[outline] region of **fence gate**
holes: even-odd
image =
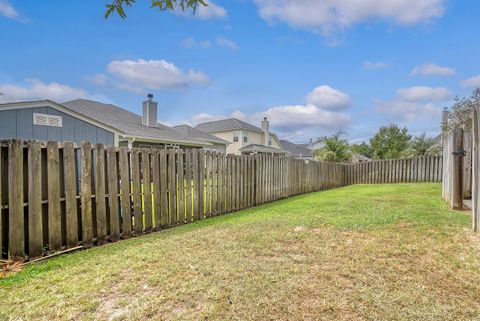
[[[480,123],[479,114],[478,110],[475,110],[472,117],[472,126],[471,130],[473,147],[472,145],[472,224],[475,231],[480,231],[480,208],[479,204],[480,192],[480,145]]]
[[[463,141],[463,128],[456,128],[443,133],[443,157],[444,161],[443,166],[442,195],[445,200],[449,202],[453,209],[462,209],[463,205],[463,178],[464,174],[463,161],[464,156]]]

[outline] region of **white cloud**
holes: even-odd
[[[235,51],[239,49],[239,46],[233,41],[229,39],[222,37],[218,37],[216,40],[216,42],[218,46],[227,48],[233,51]]]
[[[208,6],[199,6],[195,15],[197,18],[205,20],[219,18],[226,18],[228,15],[226,9],[218,5],[217,5],[211,1],[207,1]]]
[[[480,87],[480,75],[473,77],[462,81],[462,86],[469,87]]]
[[[403,100],[413,102],[419,102],[445,101],[451,99],[453,96],[451,92],[446,88],[440,87],[414,86],[414,87],[399,89],[396,94]]]
[[[183,88],[196,85],[205,85],[209,83],[209,79],[204,73],[191,69],[185,72],[176,67],[175,65],[164,60],[147,60],[139,59],[137,60],[126,60],[112,61],[107,68],[108,72],[116,77],[120,80],[119,87],[128,90],[138,93],[142,92],[146,89],[154,89],[158,90],[175,89]]]
[[[389,115],[393,121],[402,120],[400,121],[412,122],[416,120],[423,119],[430,119],[433,117],[439,118],[441,114],[441,109],[437,107],[431,103],[421,104],[423,103],[404,101],[397,100],[389,101],[385,101],[377,100],[374,102],[376,106],[376,111],[385,114]]]
[[[26,18],[20,15],[16,9],[10,4],[8,0],[0,0],[0,15],[10,19],[16,20],[20,22],[24,22],[25,23],[30,21]]]
[[[336,31],[345,29],[355,24],[371,21],[381,20],[395,23],[395,24],[408,26],[428,22],[432,19],[440,17],[445,13],[445,0],[366,0],[362,1],[342,0],[254,0],[259,9],[260,16],[265,20],[271,22],[279,21],[287,23],[291,26],[308,29],[328,35]]]
[[[382,62],[377,62],[365,61],[363,65],[364,69],[368,70],[383,69],[387,68],[389,65],[389,64]]]
[[[106,85],[108,81],[108,77],[104,74],[100,73],[97,73],[97,74],[85,77],[86,80],[91,83],[98,86],[104,86]]]
[[[198,114],[194,116],[186,122],[192,125],[196,125],[200,123],[229,118],[237,118],[248,122],[259,127],[262,119],[267,116],[270,119],[272,128],[280,137],[297,140],[320,136],[320,134],[325,134],[332,131],[343,130],[351,124],[352,120],[349,114],[337,111],[347,109],[351,104],[349,96],[342,92],[325,85],[316,88],[308,95],[306,104],[275,106],[262,111],[247,115],[237,110],[227,116],[223,115],[213,115],[205,113]]]
[[[210,48],[211,46],[211,42],[207,40],[197,40],[192,37],[189,37],[185,39],[180,43],[180,46],[187,49],[191,49],[198,48],[203,49]]]
[[[430,63],[425,63],[425,64],[414,67],[410,74],[413,76],[452,76],[455,74],[455,70],[451,68],[437,65],[438,64]]]
[[[192,17],[196,19],[204,20],[219,19],[224,19],[228,17],[228,13],[227,13],[226,9],[218,5],[211,1],[204,1],[208,4],[205,6],[199,5],[194,15],[193,15],[191,11],[187,10],[185,12],[181,10],[176,10],[175,13],[180,16],[188,18]]]
[[[0,84],[0,102],[10,102],[34,100],[40,100],[47,99],[59,102],[61,102],[79,98],[86,98],[91,97],[85,90],[78,88],[70,87],[70,86],[53,82],[51,83],[46,83],[37,79],[27,79],[23,85],[5,84]]]
[[[328,110],[341,110],[349,108],[351,105],[351,101],[349,95],[331,87],[326,85],[322,85],[315,88],[312,92],[307,95],[306,100],[307,104],[313,105],[321,109]]]
[[[337,130],[344,128],[351,123],[351,119],[349,115],[345,113],[336,112],[322,109],[312,104],[305,105],[291,105],[271,107],[265,111],[257,113],[249,118],[258,122],[265,117],[269,118],[273,127],[284,133],[305,129],[307,127],[316,127],[320,129]]]

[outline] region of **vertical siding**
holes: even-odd
[[[69,141],[79,144],[83,141],[89,141],[95,144],[100,143],[109,146],[114,145],[114,134],[104,129],[100,128],[50,107],[37,107],[35,108],[25,108],[14,110],[0,110],[0,139],[20,139],[27,140],[56,141],[60,142]],[[33,113],[37,113],[61,116],[63,125],[62,127],[39,126],[33,124]]]

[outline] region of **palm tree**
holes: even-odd
[[[442,148],[440,141],[440,136],[434,137],[426,137],[426,133],[424,133],[419,136],[415,137],[410,144],[409,148],[404,152],[404,157],[431,156],[437,156],[441,154]]]
[[[340,137],[346,133],[342,132],[339,132],[329,137],[326,136],[318,139],[317,141],[321,142],[325,145],[321,149],[313,151],[315,158],[320,160],[334,162],[340,162],[350,160],[352,156],[350,147],[346,139]]]

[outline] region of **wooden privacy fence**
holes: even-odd
[[[80,147],[70,143],[59,144],[55,142],[42,143],[13,140],[0,143],[0,240],[1,258],[22,260],[36,258],[52,252],[73,248],[81,245],[88,247],[144,234],[152,231],[189,223],[298,194],[337,187],[344,185],[343,165],[323,162],[306,162],[285,157],[277,157],[261,155],[238,156],[207,152],[197,149],[175,150],[114,148],[84,143]]]
[[[346,164],[344,169],[345,175],[345,182],[347,185],[356,184],[381,183],[395,183],[418,182],[441,182],[442,178],[442,156],[423,156],[421,157],[405,159],[382,160],[351,164]]]

